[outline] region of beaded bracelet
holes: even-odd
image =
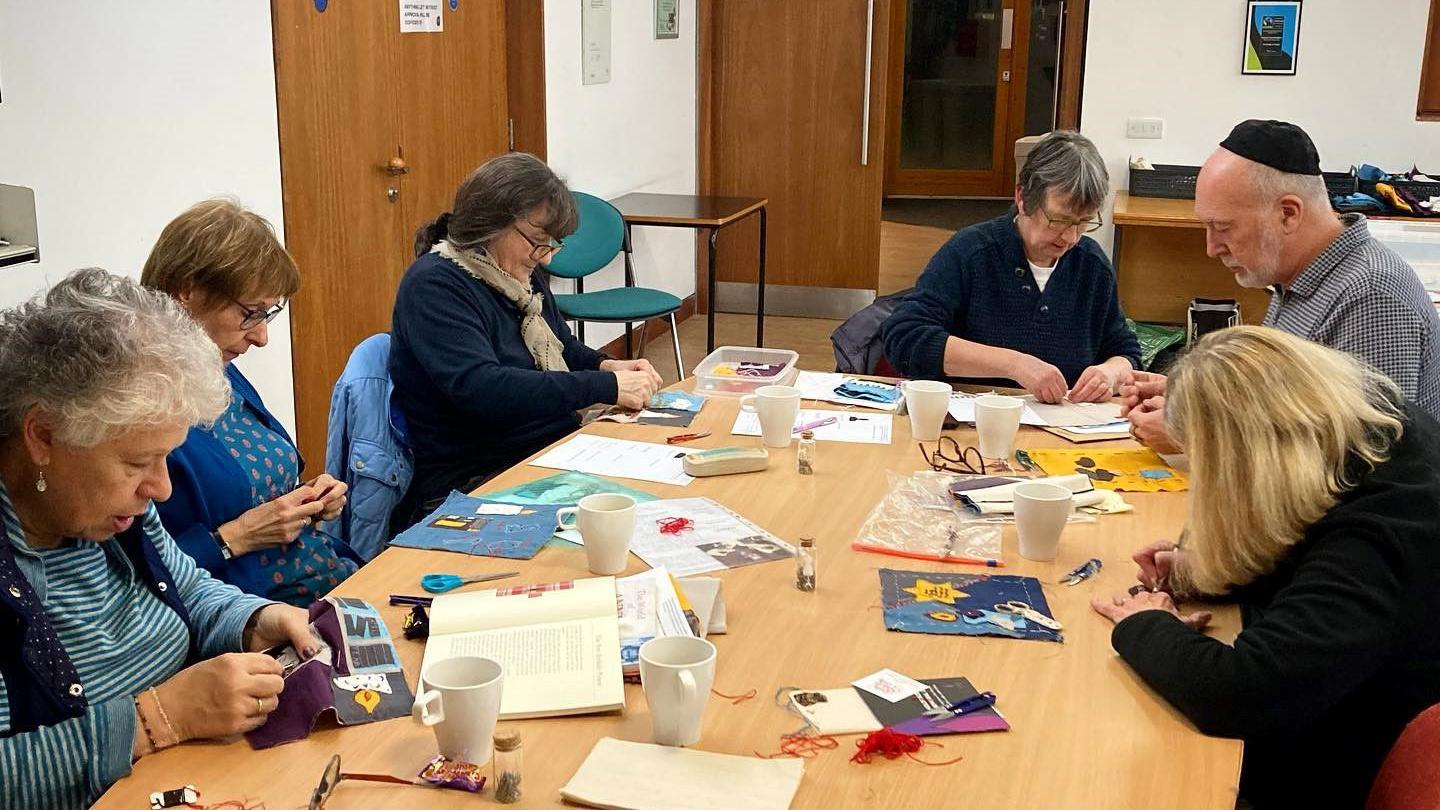
[[[150,687],[148,690],[151,695],[157,709],[171,737],[176,742],[172,743],[177,745],[180,741],[180,737],[171,722],[166,711],[163,706],[154,687]]]
[[[159,751],[160,749],[155,740],[144,712],[140,705],[140,697],[137,695],[135,699],[135,706],[136,714],[139,719],[141,727],[151,752]]]

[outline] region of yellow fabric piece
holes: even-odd
[[[1155,452],[1147,448],[1109,450],[1035,449],[1027,451],[1030,459],[1048,475],[1087,474],[1098,489],[1138,492],[1184,491],[1188,489],[1188,482],[1182,474],[1172,468]]]

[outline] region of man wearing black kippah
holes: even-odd
[[[1300,127],[1279,120],[1247,120],[1237,125],[1206,162],[1197,180],[1195,209],[1206,230],[1208,255],[1219,259],[1234,273],[1240,286],[1273,290],[1264,324],[1351,354],[1389,376],[1407,397],[1429,413],[1440,418],[1440,320],[1414,270],[1394,252],[1370,236],[1363,214],[1338,215],[1332,210],[1313,142]],[[1146,374],[1126,390],[1125,412],[1137,439],[1162,452],[1177,452],[1164,427],[1164,377]]]

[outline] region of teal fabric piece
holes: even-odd
[[[589,321],[635,321],[667,314],[681,308],[681,299],[669,293],[649,288],[623,287],[589,293],[554,296],[556,305],[565,318]]]

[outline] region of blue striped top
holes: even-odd
[[[190,634],[178,615],[160,601],[137,575],[125,553],[109,542],[71,541],[56,549],[33,549],[26,543],[6,490],[0,484],[0,513],[18,565],[42,602],[58,638],[79,673],[89,705],[85,715],[27,733],[0,738],[0,806],[9,810],[87,808],[114,782],[128,773],[135,728],[133,696],[172,677],[184,666]],[[195,625],[202,659],[240,650],[244,625],[254,611],[270,603],[213,579],[174,545],[151,504],[142,518],[145,537],[155,544]],[[10,709],[5,687],[0,682],[0,733],[10,728]]]

